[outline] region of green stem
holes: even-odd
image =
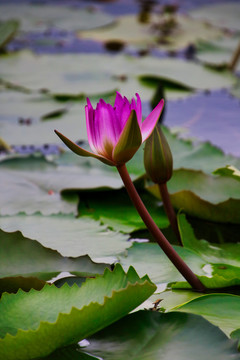
[[[186,280],[187,280],[194,290],[201,292],[205,292],[205,288],[201,282],[181,258],[168,241],[162,233],[151,217],[142,201],[133,184],[128,172],[125,164],[117,166],[118,171],[120,175],[125,186],[129,196],[142,219],[149,230],[159,245],[174,265]]]
[[[159,189],[163,203],[165,211],[167,215],[173,230],[177,238],[180,245],[183,246],[179,231],[178,227],[177,218],[171,202],[168,190],[167,185],[166,183],[162,184],[158,184]]]

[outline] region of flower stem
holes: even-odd
[[[177,238],[180,245],[183,246],[180,235],[178,227],[177,218],[171,202],[166,182],[162,184],[158,184],[159,189],[163,203],[165,211],[167,215],[173,230]]]
[[[228,66],[229,70],[234,71],[236,68],[236,66],[239,60],[240,56],[240,44],[239,42],[238,46],[235,51],[232,57]]]
[[[129,196],[142,219],[149,230],[159,245],[174,265],[195,291],[204,292],[205,288],[201,282],[181,258],[168,241],[162,233],[151,217],[142,201],[133,184],[128,172],[125,164],[117,166],[117,168],[119,173],[125,186]]]

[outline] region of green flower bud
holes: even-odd
[[[172,154],[170,148],[166,139],[161,129],[160,124],[157,124],[152,134],[147,140],[145,144],[144,155],[144,164],[146,172],[150,179],[155,183],[159,184],[163,184],[167,182],[171,178],[173,169],[173,163]]]

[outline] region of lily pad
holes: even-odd
[[[89,189],[107,189],[122,188],[122,183],[120,178],[116,173],[105,170],[106,167],[90,167],[88,161],[82,161],[80,166],[71,166],[69,163],[64,166],[57,166],[53,163],[47,161],[43,158],[31,156],[29,157],[2,161],[0,165],[1,171],[0,176],[2,185],[0,191],[1,195],[0,206],[0,215],[12,215],[20,213],[25,213],[29,215],[40,212],[44,215],[48,215],[61,213],[64,214],[77,213],[78,191]],[[64,196],[60,194],[65,188],[72,191],[65,192]]]
[[[183,214],[179,214],[178,217],[179,230],[181,234],[181,238],[184,246],[197,254],[203,258],[207,262],[214,264],[219,264],[235,266],[240,268],[240,243],[221,243],[223,244],[210,243],[203,239],[197,239],[191,226],[186,219],[186,216]]]
[[[0,229],[0,257],[1,261],[0,268],[0,275],[1,281],[7,281],[4,279],[12,279],[11,282],[22,282],[24,286],[24,278],[36,278],[43,280],[48,280],[62,272],[70,272],[73,274],[80,276],[93,276],[103,272],[108,265],[104,264],[96,264],[87,256],[83,256],[74,258],[64,257],[60,255],[57,251],[42,246],[39,242],[26,238],[19,231],[13,232],[5,232]],[[28,280],[26,284],[30,284]]]
[[[240,223],[240,190],[238,181],[234,179],[219,176],[215,177],[207,175],[200,171],[182,169],[174,171],[173,176],[168,183],[168,188],[173,206],[177,209],[183,209],[188,214],[204,219],[215,221],[223,222]],[[161,198],[157,185],[154,185],[148,188],[157,198]]]
[[[141,311],[131,314],[105,329],[87,339],[91,343],[81,351],[105,360],[119,360],[126,358],[133,360],[168,360],[173,359],[184,360],[188,359],[195,360],[211,360],[215,358],[224,360],[231,359],[238,360],[240,356],[236,348],[236,344],[225,336],[220,330],[201,317],[190,314],[170,313],[164,314],[156,312]]]
[[[17,355],[19,360],[46,356],[58,348],[76,343],[124,316],[151,295],[156,288],[147,277],[139,278],[133,267],[125,274],[120,265],[117,265],[112,273],[107,269],[103,276],[87,280],[80,288],[76,285],[70,287],[66,284],[60,288],[47,285],[40,291],[32,290],[26,294],[21,290],[16,294],[4,294],[0,303],[1,310],[1,326],[0,355],[7,360],[15,360]]]
[[[240,37],[234,36],[236,37],[225,37],[221,39],[214,41],[203,43],[202,41],[198,47],[196,58],[203,63],[209,66],[219,68],[227,67],[229,65],[238,46],[240,41]],[[234,70],[240,71],[239,61]]]
[[[178,311],[201,315],[213,324],[217,326],[228,336],[232,333],[231,332],[239,328],[240,320],[239,313],[240,315],[240,296],[228,294],[211,294],[199,297],[188,302],[173,309],[173,311],[179,310]]]
[[[94,219],[99,220],[106,225],[116,230],[128,233],[138,230],[145,229],[146,227],[129,198],[125,189],[119,190],[104,192],[97,192],[95,191],[91,193],[80,193],[80,201],[78,209],[80,217],[87,216]],[[169,226],[169,221],[165,213],[163,208],[154,197],[142,192],[140,195],[144,203],[149,210],[153,218],[159,227],[162,228]]]
[[[137,88],[140,95],[143,99],[148,100],[151,98],[160,80],[164,80],[169,84],[166,88],[166,91],[182,88],[191,91],[199,89],[217,89],[225,87],[228,88],[232,86],[235,81],[235,77],[228,71],[219,73],[213,70],[205,68],[195,63],[187,63],[179,59],[161,59],[148,56],[141,58],[137,58],[121,55],[116,57],[108,55],[92,54],[83,54],[80,56],[72,54],[65,54],[60,57],[57,55],[50,55],[34,56],[28,52],[21,52],[17,54],[4,56],[0,58],[1,69],[0,77],[7,85],[12,84],[16,84],[21,87],[32,91],[41,89],[56,95],[61,96],[99,95],[112,92],[118,89],[121,93],[130,98],[133,96]],[[96,69],[95,65],[97,62],[99,66]],[[144,85],[138,81],[144,81]]]
[[[173,265],[161,249],[158,244],[154,243],[134,243],[131,247],[118,257],[119,260],[124,269],[128,268],[131,263],[139,274],[147,273],[150,278],[154,283],[159,284],[166,283],[170,283],[183,280],[182,276]],[[202,258],[190,250],[178,246],[174,246],[174,248],[195,274],[200,275],[206,275],[206,272],[204,271],[204,267],[206,263]]]
[[[193,18],[198,19],[204,20],[208,22],[212,25],[218,26],[218,27],[232,30],[239,31],[240,29],[239,19],[240,13],[240,5],[238,2],[234,2],[228,1],[227,3],[223,3],[207,5],[191,11],[189,13]]]
[[[238,181],[240,181],[240,170],[239,170],[233,166],[230,165],[226,166],[227,167],[217,169],[213,172],[215,175],[219,175],[229,177],[234,179]]]
[[[8,232],[16,231],[18,230],[22,232],[23,236],[39,242],[44,246],[58,251],[61,255],[66,256],[76,257],[88,254],[94,262],[100,262],[113,263],[116,259],[116,255],[132,245],[127,241],[128,236],[117,232],[111,231],[97,221],[85,218],[75,218],[72,216],[49,216],[47,217],[38,215],[30,216],[19,215],[8,217],[0,217],[0,228]]]
[[[35,31],[45,31],[51,28],[68,31],[85,30],[105,26],[111,24],[114,20],[110,15],[102,13],[98,10],[78,8],[41,4],[1,4],[0,9],[0,17],[1,21],[5,20],[14,19],[12,18],[19,20],[21,24],[21,30],[26,32]]]
[[[174,50],[181,49],[187,46],[191,43],[195,43],[200,39],[213,39],[221,35],[221,31],[213,27],[206,26],[206,24],[200,21],[193,20],[187,16],[180,14],[175,17],[176,27],[171,31],[169,36],[164,36],[165,43],[160,44],[159,46],[160,34],[156,29],[163,18],[161,16],[152,14],[149,23],[139,23],[137,15],[131,15],[119,16],[116,22],[111,26],[94,31],[81,31],[78,33],[80,38],[93,39],[105,43],[115,41],[127,45],[143,48],[147,47],[158,48],[169,50]]]

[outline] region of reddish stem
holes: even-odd
[[[162,184],[158,184],[159,189],[163,203],[165,211],[167,215],[173,230],[177,238],[180,245],[183,246],[179,231],[178,227],[177,218],[171,202],[168,190],[167,185],[166,183]]]
[[[193,289],[200,292],[204,292],[205,288],[201,282],[181,258],[168,241],[162,233],[151,217],[142,201],[135,188],[130,177],[125,164],[117,166],[118,171],[120,175],[125,186],[129,196],[142,219],[149,230],[156,240],[159,245],[174,265],[182,275],[186,279]]]

